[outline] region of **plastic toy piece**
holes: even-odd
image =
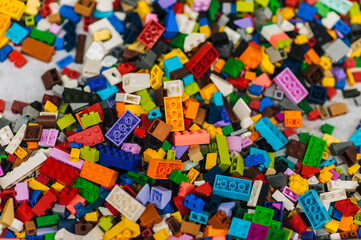
[[[278,151],[281,148],[286,144],[289,143],[287,139],[278,129],[267,117],[264,117],[255,124],[255,128],[259,133],[260,131],[261,136],[265,138],[268,143],[272,146],[274,150]]]
[[[326,142],[325,141],[314,136],[311,136],[304,158],[302,162],[303,165],[306,165],[314,167],[318,167],[319,164],[322,158],[324,150],[326,146]]]
[[[147,24],[143,29],[143,30],[140,34],[137,39],[149,48],[151,49],[161,36],[165,30],[165,28],[154,20],[152,20],[147,23]]]
[[[23,2],[15,0],[2,0],[4,1],[0,2],[0,13],[7,15],[16,20],[19,21],[23,14],[25,10],[25,5]]]
[[[234,199],[245,201],[248,201],[250,196],[252,185],[252,181],[243,179],[225,176],[220,175],[216,175],[215,181],[214,182],[213,191],[215,195],[217,195],[229,198]]]
[[[193,145],[198,144],[209,144],[210,142],[210,138],[209,134],[206,130],[202,129],[200,130],[192,130],[191,132],[185,131],[181,132],[174,132],[173,135],[173,142],[175,146]]]
[[[106,138],[118,147],[123,143],[125,139],[136,127],[140,122],[140,119],[133,114],[133,113],[128,110],[127,110],[108,131],[105,135]]]
[[[104,141],[104,138],[101,130],[99,125],[97,125],[75,134],[67,138],[68,142],[72,142],[81,143],[85,145],[92,146],[93,146]]]
[[[80,158],[78,162],[74,162],[70,161],[70,154],[55,147],[55,148],[52,149],[49,155],[49,157],[50,157],[61,162],[66,164],[79,170],[81,170],[84,163],[84,160]]]
[[[145,210],[146,208],[121,188],[119,186],[115,186],[109,194],[107,198],[106,197],[106,201],[122,214],[132,221],[136,222]]]
[[[166,122],[168,125],[172,126],[172,130],[170,131],[183,131],[184,129],[184,119],[182,102],[182,98],[181,96],[178,96],[174,97],[164,97],[165,114]]]
[[[234,237],[238,237],[244,239],[246,239],[249,231],[250,225],[251,227],[251,222],[238,218],[234,217],[233,216],[232,221],[229,229],[229,233],[228,234]]]
[[[299,111],[284,111],[284,123],[286,127],[302,127],[302,113]]]
[[[46,213],[53,205],[58,199],[58,195],[54,188],[50,188],[46,193],[35,205],[32,209],[33,212],[36,216],[41,217],[39,216],[44,216]]]
[[[119,173],[115,171],[97,164],[86,161],[85,161],[82,168],[79,176],[93,182],[110,188],[114,186],[116,180]]]
[[[155,159],[152,158],[149,163],[147,174],[147,176],[148,176],[155,179],[168,179],[169,175],[171,174],[173,170],[177,169],[182,171],[183,167],[183,163],[179,161],[175,160],[171,160]]]
[[[5,149],[6,152],[10,154],[14,154],[15,150],[17,149],[21,142],[25,134],[26,128],[26,124],[23,124],[20,128],[16,134],[11,140],[7,147]]]
[[[65,164],[51,158],[48,158],[43,164],[39,170],[40,172],[41,173],[47,176],[53,180],[58,182],[66,186],[71,187],[75,182],[79,175],[78,174],[77,170]]]

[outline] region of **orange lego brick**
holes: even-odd
[[[11,21],[10,17],[6,15],[0,14],[0,39],[5,36],[6,33],[9,27],[10,27]]]
[[[217,71],[215,72],[220,73],[222,69],[225,64],[226,63],[224,59],[219,59],[215,65],[214,67],[214,71]]]
[[[126,110],[125,107],[125,103],[123,102],[116,102],[116,107],[117,117],[119,118],[124,114]]]
[[[285,40],[289,40],[291,43],[291,40],[286,33],[282,32],[283,33],[280,33],[272,35],[269,41],[277,50],[279,47],[277,45],[278,42]]]
[[[118,172],[95,163],[90,162],[88,161],[84,161],[84,163],[80,173],[80,177],[84,178],[95,183],[102,185],[106,187],[111,188],[113,187],[118,176]]]
[[[313,48],[312,48],[308,50],[304,56],[307,63],[310,64],[314,63],[315,64],[319,65],[320,61],[320,58]]]
[[[99,125],[96,125],[92,127],[77,133],[68,137],[67,140],[68,142],[72,142],[81,143],[85,145],[92,146],[93,146],[104,141],[105,140],[102,132]]]
[[[254,131],[250,134],[252,135],[248,138],[254,142],[255,141],[260,137],[261,137],[260,133],[258,131]]]
[[[179,132],[174,132],[173,137],[173,144],[176,146],[192,145],[203,144],[209,144],[210,142],[210,135],[205,129],[201,129],[199,130],[192,130],[191,132],[187,131]]]
[[[184,119],[182,101],[182,97],[180,96],[175,96],[171,97],[164,97],[164,101],[165,113],[166,123],[173,127],[171,131],[183,131],[184,129]]]
[[[286,127],[302,127],[302,115],[301,111],[284,111],[284,123]]]
[[[268,75],[265,73],[262,74],[252,81],[251,83],[254,84],[262,86],[262,91],[264,88],[265,87],[270,87],[272,84],[272,82]]]
[[[240,61],[245,64],[245,69],[253,69],[257,67],[260,63],[263,57],[261,51],[257,49],[250,46],[242,53],[242,54],[239,58]]]
[[[342,217],[339,223],[339,228],[337,228],[341,231],[347,231],[351,230],[351,226],[353,223],[353,218],[352,216],[346,217],[347,216],[342,216]]]
[[[199,103],[196,99],[192,98],[189,99],[189,100],[185,102],[185,118],[192,119],[192,120],[196,118],[200,104]]]
[[[150,203],[146,205],[146,209],[145,210],[139,218],[141,226],[142,226],[146,228],[151,228],[156,224],[160,223],[162,219],[161,218],[155,207],[153,203]]]
[[[21,51],[21,52],[30,56],[46,63],[49,63],[52,59],[52,55],[55,54],[55,47],[46,44],[36,40],[29,37],[27,38],[26,38],[22,46]]]
[[[25,10],[25,3],[17,0],[0,0],[0,13],[2,13],[9,16],[13,19],[17,20],[18,21],[20,20]]]
[[[175,160],[155,159],[151,159],[149,163],[147,174],[147,176],[148,176],[154,179],[168,179],[169,176],[173,170],[177,169],[182,171],[183,167],[183,163],[181,161]]]
[[[253,80],[257,78],[256,73],[251,71],[246,71],[244,77],[245,79],[253,81],[251,80]]]

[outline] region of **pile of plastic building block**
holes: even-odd
[[[332,132],[339,127],[328,124],[326,120],[347,114],[349,108],[342,99],[352,98],[353,109],[361,105],[361,97],[357,85],[361,80],[361,11],[358,1],[340,0],[146,0],[0,0],[0,62],[11,61],[18,69],[32,61],[52,62],[53,54],[68,52],[65,57],[56,62],[57,66],[36,77],[42,91],[49,90],[53,94],[44,94],[41,101],[25,102],[14,100],[10,110],[19,116],[15,122],[9,121],[5,113],[0,116],[0,239],[57,240],[114,240],[119,239],[171,240],[214,239],[278,240],[361,239],[361,121],[352,136],[337,136]],[[325,119],[315,136],[304,127]],[[0,99],[0,113],[4,112],[6,99]],[[342,92],[341,101],[335,101],[336,93]],[[73,69],[78,64],[83,71]]]

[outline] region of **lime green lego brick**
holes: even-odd
[[[243,176],[244,170],[244,161],[242,157],[240,156],[234,156],[236,157],[232,157],[231,162],[230,170],[230,174],[234,176]]]
[[[282,49],[286,48],[290,46],[292,42],[292,39],[288,38],[290,39],[287,39],[281,40],[276,43],[276,47],[274,48],[278,49]]]
[[[153,100],[153,99],[148,91],[149,90],[143,89],[144,90],[137,91],[137,95],[142,97],[140,102],[142,106],[142,107],[145,111],[149,111],[155,108],[156,106]]]
[[[114,216],[110,215],[106,216],[101,217],[99,221],[99,225],[105,232],[109,230],[116,222]]]
[[[273,152],[267,152],[268,156],[270,157],[271,161],[268,167],[273,168],[274,168],[275,158],[275,153]]]
[[[331,9],[322,3],[320,2],[318,2],[314,5],[317,9],[317,13],[323,18],[327,16],[328,12],[332,11],[331,10]]]
[[[54,215],[45,216],[37,217],[36,219],[36,223],[37,227],[45,227],[55,225],[57,225],[58,221],[60,218],[58,214],[54,214]]]
[[[37,41],[43,42],[49,45],[53,45],[54,41],[55,41],[56,35],[52,33],[45,31],[40,30],[36,28],[33,28],[29,36],[34,39],[39,40]]]
[[[199,29],[200,27],[198,22],[196,22],[196,23],[193,29],[192,28],[192,33],[198,33],[199,31]]]
[[[226,136],[230,135],[233,131],[234,132],[233,126],[230,124],[230,125],[223,127],[222,128],[223,134]]]
[[[170,79],[165,76],[163,76],[161,80],[163,84],[165,82],[172,81]]]
[[[350,8],[349,13],[350,18],[352,18],[352,17],[361,15],[360,7],[358,3],[357,2],[353,2],[353,6]]]
[[[335,127],[327,123],[326,123],[322,125],[321,128],[321,132],[323,133],[327,133],[331,135],[332,135],[334,128]]]
[[[181,48],[179,49],[184,50],[184,45],[185,39],[187,36],[187,34],[180,33],[178,34],[170,41],[169,45],[173,48]]]
[[[87,113],[83,114],[81,118],[80,119],[84,128],[88,128],[89,127],[97,124],[103,121],[101,119],[98,112],[89,112],[91,113]]]
[[[58,112],[64,114],[65,114],[68,108],[68,105],[66,104],[61,104],[58,109]]]
[[[44,236],[44,240],[55,240],[55,237],[56,233],[46,233]]]
[[[144,175],[138,173],[132,172],[134,171],[129,171],[127,174],[127,178],[128,178],[142,185],[149,184],[150,186],[154,185],[154,184],[156,180]]]
[[[268,6],[272,12],[274,16],[275,13],[276,14],[281,5],[279,1],[280,0],[270,0]]]
[[[255,214],[245,213],[243,217],[243,219],[248,221],[252,222],[253,216]]]
[[[307,114],[312,111],[313,111],[313,109],[308,102],[304,99],[298,103],[297,106],[299,107]]]
[[[256,207],[255,211],[253,215],[252,222],[263,225],[268,226],[270,226],[273,218],[274,213],[274,209],[272,209],[260,206],[256,206]]]
[[[283,227],[282,230],[287,232],[288,236],[287,234],[287,240],[289,240],[291,237],[293,233],[294,232],[290,229]]]
[[[343,170],[340,168],[334,168],[335,171],[341,175],[342,173],[343,175]]]
[[[322,158],[326,145],[326,141],[312,135],[308,144],[308,146],[303,159],[302,164],[314,167],[318,167],[320,162],[321,162]]]
[[[174,150],[168,150],[167,153],[167,159],[170,160],[175,160],[176,158],[176,151]]]
[[[177,169],[174,169],[169,176],[169,178],[168,179],[179,185],[180,185],[181,182],[187,182],[188,180],[188,178],[185,173],[184,175],[181,170]]]
[[[98,192],[97,192],[99,188],[98,186],[83,178],[80,177],[79,176],[73,186],[80,189],[78,194],[84,198],[88,203],[91,203],[95,201],[99,196]]]
[[[254,4],[253,0],[252,2],[241,1],[237,1],[236,4],[236,10],[237,14],[241,14],[247,12],[253,12],[254,10]]]
[[[199,92],[200,90],[199,85],[194,81],[184,87],[184,91],[187,95],[191,96]]]
[[[73,115],[69,113],[69,114],[64,115],[64,117],[60,119],[57,120],[57,124],[60,130],[64,130],[66,128],[70,127],[74,124],[76,123],[76,119],[72,116]]]
[[[34,16],[28,16],[26,17],[25,18],[25,25],[29,27],[34,27],[36,24]]]
[[[227,139],[226,141],[226,136],[222,135],[216,135],[216,139],[218,152],[218,166],[221,170],[225,172],[229,167],[231,164],[230,158],[228,150]]]
[[[269,0],[256,0],[254,1],[263,7],[267,7],[267,6],[269,2]]]
[[[86,145],[80,149],[80,158],[87,161],[92,162],[94,163],[99,161],[99,151],[97,149],[89,147],[89,146]]]
[[[161,148],[166,152],[170,149],[172,145],[168,142],[170,141],[165,140],[162,144],[162,147]]]
[[[307,144],[308,144],[310,138],[310,134],[307,132],[302,132],[300,133],[299,134],[299,138],[300,142]]]

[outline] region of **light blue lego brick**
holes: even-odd
[[[148,119],[150,120],[154,120],[155,118],[159,118],[159,120],[162,116],[162,115],[159,108],[155,108],[155,109],[149,111],[148,114]]]
[[[320,168],[324,167],[325,166],[329,166],[333,164],[336,164],[336,159],[334,158],[331,160],[327,160],[322,162],[317,166]]]
[[[351,137],[349,140],[353,142],[355,146],[361,146],[361,128],[359,128]]]
[[[67,55],[67,56],[63,58],[56,62],[56,63],[60,69],[62,69],[68,65],[74,62],[74,58],[70,55]]]
[[[12,25],[7,31],[5,35],[7,37],[13,42],[17,44],[18,44],[26,37],[29,32],[24,28],[18,24],[17,23],[13,23]]]
[[[182,68],[183,66],[178,56],[174,56],[174,57],[167,59],[163,61],[165,76],[169,78],[170,78],[170,72],[171,72],[178,69]]]
[[[315,190],[312,189],[307,192],[298,198],[298,200],[307,217],[313,228],[317,230],[321,228],[326,224],[331,221],[331,218],[328,213],[317,193]]]
[[[260,131],[261,136],[265,138],[267,142],[271,145],[274,150],[277,151],[283,147],[284,145],[288,143],[287,139],[277,127],[270,121],[268,117],[265,117],[261,119],[255,124],[255,128],[259,133]]]
[[[250,151],[250,155],[257,154],[262,154],[264,156],[265,160],[265,162],[263,164],[267,169],[271,161],[271,159],[266,151],[264,150],[251,147]]]
[[[118,91],[119,91],[117,87],[114,84],[113,86],[109,86],[106,88],[102,90],[96,92],[100,97],[103,101],[113,98]]]
[[[194,81],[193,76],[192,74],[190,74],[186,75],[186,76],[182,78],[184,86],[187,86],[188,85]]]
[[[56,37],[54,42],[54,46],[56,50],[63,50],[64,44],[64,38]]]
[[[319,2],[323,3],[323,4],[339,13],[343,14],[344,16],[349,11],[353,4],[350,1],[346,0],[319,0]]]
[[[212,104],[213,102],[215,106],[223,106],[223,97],[221,92],[215,92],[212,97],[211,100]]]
[[[249,229],[251,224],[251,222],[238,218],[234,217],[232,220],[229,230],[228,234],[234,237],[243,238],[241,239],[246,239],[248,234]]]
[[[192,221],[194,221],[202,224],[207,225],[208,219],[210,215],[210,213],[205,211],[203,211],[199,213],[192,211],[191,210],[189,219]]]
[[[244,179],[220,175],[216,175],[213,188],[213,193],[220,196],[238,200],[247,201],[249,200],[251,190],[252,186],[252,181]]]

